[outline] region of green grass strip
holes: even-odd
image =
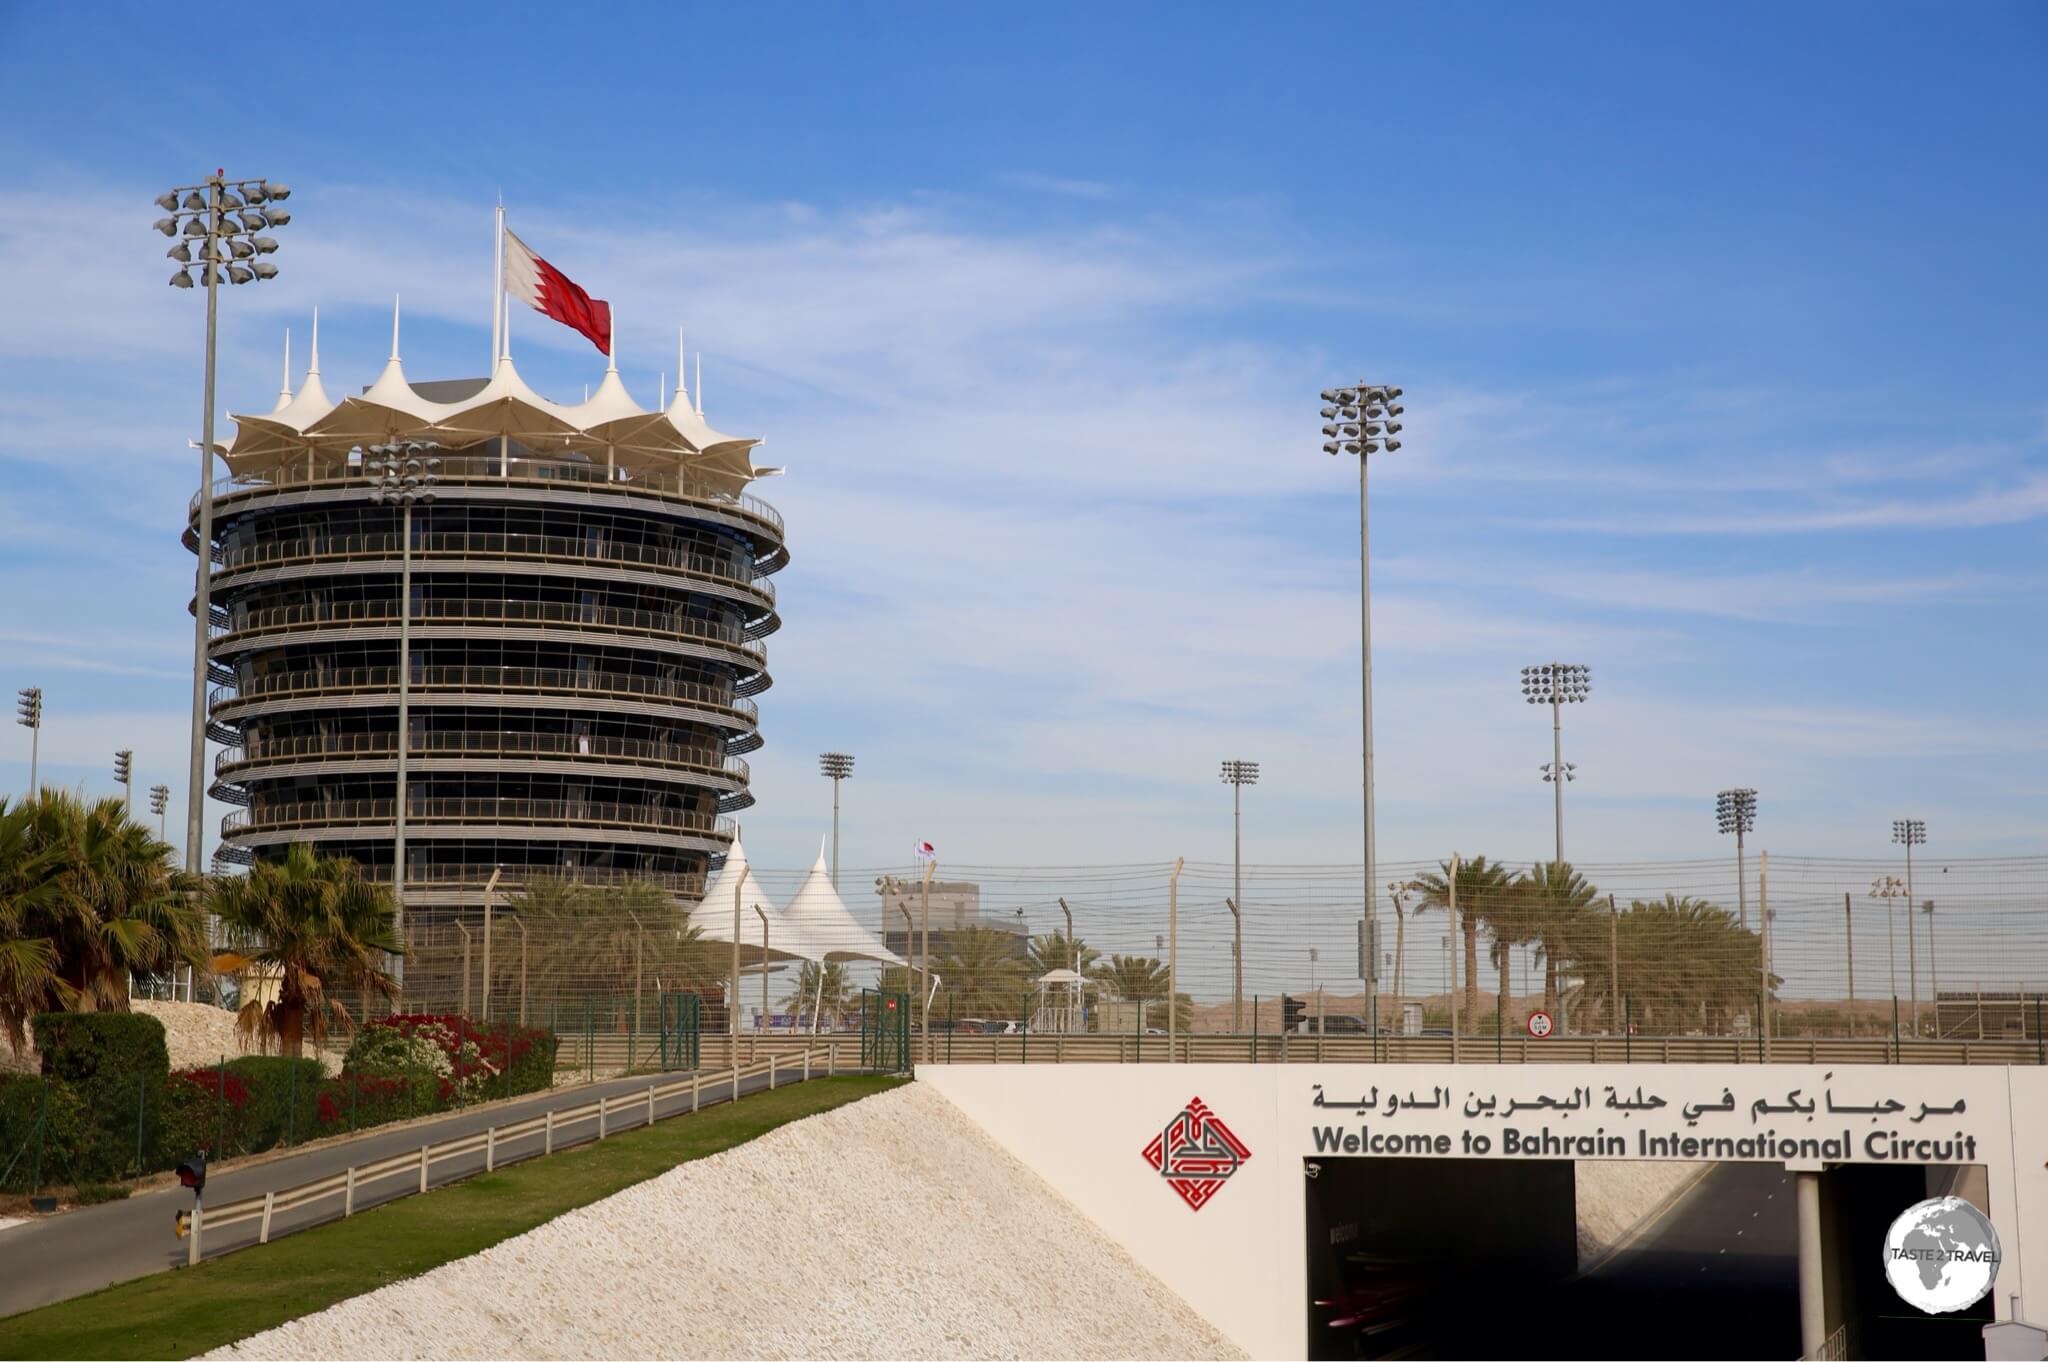
[[[811,1081],[719,1106],[498,1170],[186,1269],[159,1273],[0,1320],[0,1358],[90,1359],[191,1357],[478,1251],[695,1159],[735,1147],[791,1121],[838,1107],[897,1085],[901,1079],[854,1076]]]

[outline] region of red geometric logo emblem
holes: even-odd
[[[1249,1150],[1199,1098],[1194,1098],[1145,1146],[1141,1156],[1193,1210],[1199,1211],[1251,1155]]]

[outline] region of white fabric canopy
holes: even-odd
[[[864,930],[838,896],[832,882],[822,847],[817,861],[784,914],[818,958],[832,961],[867,960],[901,967],[907,963]]]
[[[771,961],[822,960],[824,956],[809,944],[801,929],[791,924],[760,888],[759,882],[750,874],[741,879],[748,866],[742,843],[735,837],[724,865],[688,919],[707,941],[732,943],[735,889],[738,885],[742,962],[756,964],[762,960],[764,948],[762,910],[767,914],[766,958]]]

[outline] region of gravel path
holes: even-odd
[[[1060,1196],[930,1088],[913,1084],[782,1128],[728,1152],[691,1163],[474,1255],[245,1340],[209,1356],[248,1358],[1236,1358],[1244,1355]]]

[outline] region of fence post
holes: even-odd
[[[146,1097],[145,1092],[145,1076],[138,1072],[138,1097],[136,1121],[136,1177],[141,1177],[145,1171],[143,1165],[143,1133]]]
[[[1028,1048],[1030,1013],[1030,996],[1028,992],[1024,999],[1024,1005],[1021,1013],[1023,1020],[1021,1031],[1022,1036],[1021,1047],[1020,1063],[1028,1064]]]
[[[424,1194],[428,1191],[430,1158],[430,1145],[422,1144],[420,1153],[419,1193]]]
[[[259,1244],[268,1244],[275,1196],[275,1191],[267,1191],[264,1195],[264,1201],[259,1230]]]
[[[544,1115],[544,1155],[552,1155],[552,1150],[554,1127],[554,1109],[548,1109]]]
[[[1633,1031],[1632,1016],[1632,1001],[1625,994],[1623,998],[1624,1022],[1624,1059],[1626,1063],[1632,1060],[1632,1035]]]
[[[1250,1045],[1250,1062],[1254,1064],[1258,1062],[1259,1017],[1259,995],[1255,994]]]
[[[416,1116],[416,1106],[413,1055],[413,1026],[409,1023],[406,1030],[407,1085],[408,1103],[408,1118]]]
[[[772,1052],[769,1057],[768,1078],[768,1087],[771,1092],[776,1086],[778,1056]]]
[[[828,1044],[827,1059],[828,1077],[836,1076],[837,1041]],[[2039,1030],[2038,1019],[2037,1015],[2037,1036]],[[2038,999],[2037,1001],[2037,1014],[2038,1012]]]
[[[352,1134],[356,1130],[357,1118],[357,1109],[359,1078],[358,1072],[352,1070],[349,1075],[350,1079],[350,1095],[351,1099],[349,1121],[349,1130]]]
[[[203,1205],[196,1199],[189,1223],[189,1229],[187,1253],[187,1267],[197,1266],[201,1256],[201,1238],[203,1215]]]
[[[807,1082],[810,1078],[810,1073],[812,1052],[807,1046],[802,1053],[802,1080]],[[950,1054],[950,1032],[949,1034],[949,1056]]]
[[[2037,1064],[2048,1065],[2048,1045],[2048,1041],[2044,1041],[2042,1030],[2042,1001],[2041,994],[2037,991],[2035,1000],[2036,1016]]]
[[[1892,1022],[1892,1046],[1893,1054],[1891,1063],[1899,1064],[1898,1001],[1895,993],[1891,1000]]]
[[[736,1103],[739,1096],[740,1073],[736,1062],[731,1071],[732,1079],[732,1100]],[[736,1051],[733,1059],[737,1059]]]
[[[294,1063],[288,1070],[287,1149],[293,1147],[295,1140],[296,1095],[296,1081],[297,1067]]]
[[[467,1107],[463,1086],[462,1056],[465,1045],[464,1033],[467,1028],[467,1017],[458,1017],[456,1031],[457,1040],[455,1060],[456,1092],[459,1111]]]
[[[691,1092],[691,1113],[695,1113],[700,1109],[701,1099],[702,1077],[701,1072],[693,1074]]]
[[[38,1113],[35,1130],[36,1145],[32,1163],[31,1196],[40,1191],[40,1168],[44,1142],[44,1134],[47,1122],[47,1096],[49,1081],[49,1076],[44,1074],[40,1091]]]
[[[352,1217],[356,1178],[356,1167],[352,1164],[346,1171],[344,1199],[344,1218]]]
[[[487,1127],[486,1138],[486,1173],[493,1172],[495,1167],[495,1152],[496,1126]]]
[[[600,1142],[606,1138],[607,1132],[607,1099],[601,1095],[598,1101],[598,1133],[597,1137]]]
[[[217,1159],[226,1158],[225,1131],[225,1057],[223,1053],[220,1058],[217,1073],[217,1092],[216,1096],[217,1116],[217,1141],[213,1156]]]
[[[651,1082],[648,1088],[647,1123],[650,1127],[655,1123],[656,1115],[656,1085]]]

